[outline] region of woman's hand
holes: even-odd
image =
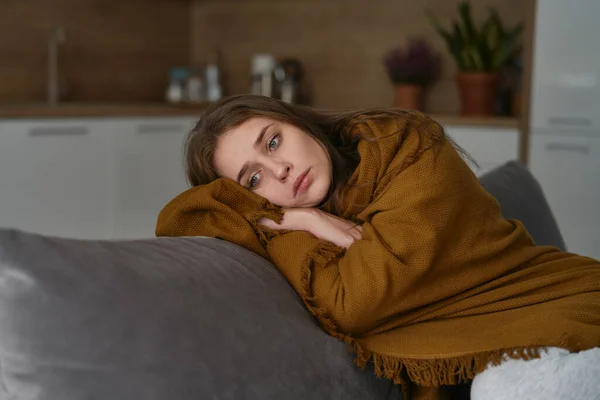
[[[326,240],[340,247],[348,248],[354,241],[362,239],[362,227],[352,222],[313,208],[292,208],[285,211],[280,225],[269,219],[263,218],[257,222],[263,226],[271,229],[290,230],[301,230],[308,231],[319,239]]]

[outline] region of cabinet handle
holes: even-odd
[[[550,117],[547,122],[551,125],[564,126],[587,127],[592,126],[592,122],[589,118],[571,117]]]
[[[90,131],[85,127],[38,127],[36,128],[30,128],[28,132],[28,136],[61,136],[84,135]]]
[[[588,145],[584,145],[565,143],[546,143],[546,149],[550,151],[564,151],[575,152],[584,154],[588,154],[590,152],[590,148]]]
[[[179,133],[185,130],[182,125],[176,124],[175,125],[163,124],[155,125],[157,124],[144,124],[142,125],[138,125],[136,130],[138,134],[164,133]]]

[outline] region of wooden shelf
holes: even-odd
[[[33,104],[0,106],[0,118],[44,118],[77,117],[128,117],[151,116],[188,116],[192,117],[199,116],[206,107],[206,104],[190,105],[172,105],[164,103],[141,103],[137,104],[119,103],[64,103],[57,106],[51,106],[44,104]],[[519,128],[519,119],[509,117],[464,117],[457,115],[435,114],[428,115],[441,124],[447,126],[477,126],[486,127]]]
[[[200,116],[201,112],[206,108],[206,104],[190,105],[172,105],[165,103],[139,103],[135,104],[123,103],[63,103],[56,106],[52,106],[40,103],[39,104],[8,105],[4,106],[0,105],[0,118],[49,118],[72,117],[127,117],[150,116]]]
[[[442,125],[459,126],[473,126],[490,127],[513,128],[519,128],[520,124],[518,118],[514,117],[465,117],[457,115],[431,114],[427,115],[432,118]]]

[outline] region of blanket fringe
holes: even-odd
[[[263,247],[266,247],[267,243],[274,237],[284,232],[282,231],[272,230],[260,226],[258,222],[261,218],[268,218],[279,224],[283,220],[284,211],[281,209],[274,206],[269,203],[266,203],[261,211],[255,212],[248,216],[247,219],[258,236],[260,242]]]
[[[301,270],[302,299],[309,310],[317,319],[325,331],[333,337],[345,342],[356,356],[355,362],[360,368],[364,368],[369,362],[373,363],[375,375],[382,378],[386,378],[402,386],[406,398],[410,398],[411,384],[427,387],[438,387],[463,383],[473,379],[479,373],[491,365],[497,365],[508,359],[521,359],[526,360],[539,358],[544,346],[530,346],[500,349],[460,356],[437,359],[417,359],[403,358],[375,353],[366,348],[355,338],[340,331],[325,309],[319,307],[312,293],[311,285],[312,265],[317,264],[324,265],[342,254],[344,250],[330,243],[322,242],[306,258]]]

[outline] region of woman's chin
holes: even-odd
[[[307,201],[303,203],[304,204],[300,207],[315,208],[320,206],[327,201],[327,193],[325,193],[321,195],[314,196],[310,199],[307,199]]]

